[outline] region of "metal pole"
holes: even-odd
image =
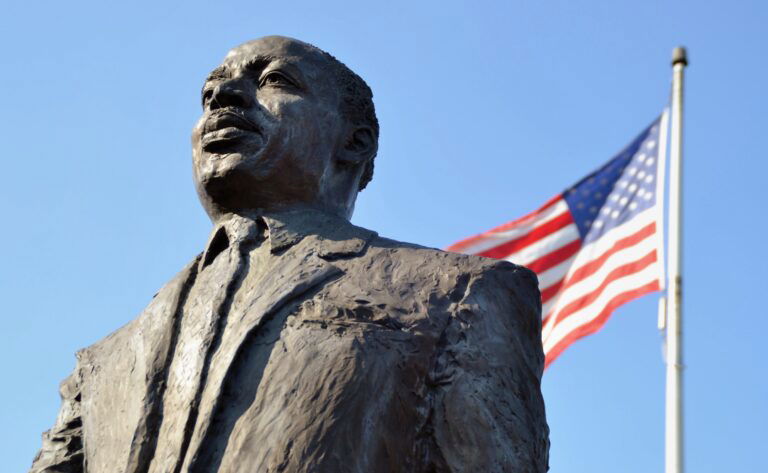
[[[682,234],[682,142],[683,120],[683,88],[684,70],[687,65],[687,57],[685,48],[679,47],[674,49],[672,61],[673,71],[671,111],[669,230],[668,271],[669,277],[667,324],[666,416],[666,444],[665,467],[666,473],[683,473],[683,389],[682,325],[682,250],[681,246]]]

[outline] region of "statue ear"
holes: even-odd
[[[354,166],[363,164],[375,156],[377,149],[377,140],[371,128],[367,126],[360,126],[351,128],[351,130],[337,159],[341,164]]]

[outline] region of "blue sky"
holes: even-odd
[[[74,367],[74,353],[134,318],[160,287],[203,247],[211,225],[197,201],[191,181],[189,132],[199,113],[199,90],[204,77],[235,44],[267,34],[291,35],[327,49],[363,76],[372,87],[382,131],[374,181],[360,196],[353,222],[390,237],[439,248],[527,213],[610,158],[663,110],[669,93],[671,49],[681,43],[689,48],[685,149],[685,270],[686,443],[689,472],[768,471],[763,449],[768,415],[767,344],[768,312],[755,297],[764,291],[766,253],[763,187],[768,169],[765,147],[768,71],[764,60],[768,6],[759,1],[636,2],[551,0],[547,2],[197,2],[6,2],[0,20],[2,167],[6,178],[0,188],[1,246],[0,287],[4,341],[0,346],[4,381],[0,396],[4,471],[25,471],[40,445],[40,433],[52,424],[59,405],[57,385]],[[546,371],[543,385],[551,431],[551,472],[649,472],[663,469],[664,370],[654,294],[620,308],[602,332],[576,343]]]

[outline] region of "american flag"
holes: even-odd
[[[537,273],[541,292],[543,322],[542,337],[547,366],[576,340],[599,330],[618,306],[648,293],[660,290],[663,284],[662,225],[664,152],[666,112],[644,130],[634,141],[603,166],[530,214],[501,226],[451,245],[447,250],[507,260],[526,266]]]

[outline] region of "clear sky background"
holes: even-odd
[[[202,249],[211,227],[195,196],[191,179],[189,133],[199,113],[199,90],[205,76],[233,45],[267,34],[292,35],[330,51],[366,79],[373,90],[382,131],[374,181],[360,196],[353,222],[393,238],[440,247],[525,214],[610,158],[661,112],[669,95],[671,49],[681,43],[689,48],[685,148],[685,382],[687,467],[690,472],[768,472],[764,449],[768,419],[767,343],[768,311],[758,297],[766,287],[765,203],[768,66],[766,62],[768,3],[757,1],[517,1],[491,2],[348,2],[330,1],[258,2],[5,2],[0,17],[0,141],[2,145],[0,307],[2,321],[0,409],[2,472],[26,471],[40,444],[40,433],[51,426],[59,406],[57,385],[74,368],[74,354],[135,317],[158,289]],[[657,295],[651,295],[618,309],[603,331],[576,343],[545,372],[543,385],[551,434],[551,472],[658,472],[663,470],[664,368],[656,321]]]

